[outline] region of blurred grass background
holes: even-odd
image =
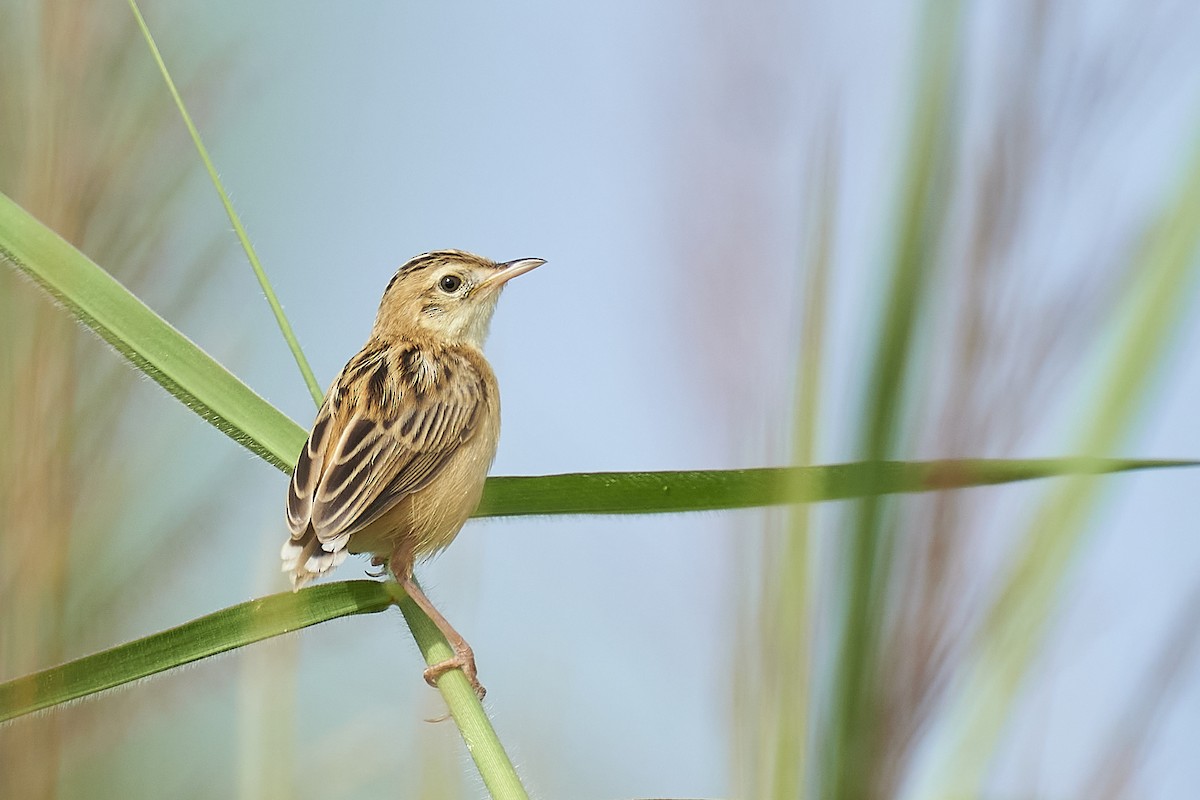
[[[8,554],[0,573],[5,622],[0,627],[0,669],[8,677],[83,654],[127,633],[127,621],[149,594],[169,592],[172,575],[198,548],[186,535],[198,518],[214,516],[203,497],[224,483],[200,457],[183,484],[166,477],[183,473],[172,447],[189,441],[154,392],[139,388],[136,375],[10,269],[0,273],[0,419],[0,540]],[[165,224],[180,212],[193,162],[183,142],[165,134],[175,122],[137,48],[137,34],[104,3],[0,4],[0,180],[3,190],[175,319],[195,319],[208,275],[207,262],[226,246],[211,231]],[[0,797],[48,797],[71,785],[94,797],[118,790],[121,758],[107,761],[113,739],[145,735],[140,711],[164,700],[165,684],[142,695],[24,721],[0,729]],[[145,489],[160,497],[155,503],[133,501]]]
[[[1196,156],[1200,123],[1199,13],[1184,3],[671,4],[577,9],[240,7],[174,1],[148,4],[145,11],[323,382],[359,344],[394,265],[420,250],[458,245],[499,258],[542,256],[554,270],[505,295],[489,351],[505,389],[505,435],[496,473],[731,467],[880,458],[1093,454],[1196,457]],[[1200,777],[1191,752],[1200,693],[1194,639],[1200,548],[1191,540],[1194,475],[1183,473],[1053,482],[807,509],[637,520],[476,522],[426,574],[446,612],[475,645],[499,729],[536,794],[579,797],[1177,796]],[[0,296],[0,678],[11,677],[274,589],[284,482],[160,395],[8,271]],[[439,711],[401,626],[351,619],[0,729],[0,797],[478,796],[452,727],[420,722]],[[312,406],[245,268],[124,4],[0,1],[0,188],[76,244],[304,425]]]

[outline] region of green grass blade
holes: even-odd
[[[383,583],[361,580],[316,586],[294,594],[290,592],[267,596],[210,614],[177,627],[43,671],[0,684],[0,722],[86,696],[262,640],[347,615],[381,612],[395,602]]]
[[[757,715],[761,718],[755,749],[763,754],[755,760],[763,766],[760,783],[749,795],[780,799],[806,797],[815,783],[811,760],[814,753],[812,734],[817,719],[814,700],[817,588],[813,571],[816,554],[812,511],[806,506],[792,506],[779,543],[765,542],[755,627],[760,631]],[[801,335],[794,393],[792,463],[806,467],[816,462],[821,419],[820,405],[832,268],[838,201],[837,165],[840,161],[834,135],[836,128],[830,125],[823,145],[816,155],[820,179],[812,191],[815,218],[805,238],[813,242],[811,256],[802,267],[805,277]],[[808,478],[797,469],[796,491],[811,491]]]
[[[968,487],[1071,474],[1094,474],[1160,467],[1191,466],[1187,461],[1086,459],[1035,459],[857,463],[813,467],[722,471],[597,473],[526,477],[491,477],[477,516],[661,513],[723,509],[843,499],[873,495]],[[290,472],[307,432],[267,402],[139,300],[102,269],[4,195],[0,193],[0,254],[59,301],[79,320],[204,419],[282,471]]]
[[[306,437],[305,431],[263,399],[143,303],[104,270],[0,192],[0,255],[37,283],[83,323],[184,404],[227,435],[278,468],[290,471]]]
[[[973,459],[908,462],[901,461],[863,462],[805,467],[710,471],[589,473],[520,477],[491,477],[476,517],[543,515],[676,513],[816,502],[991,485],[1066,475],[1094,475],[1144,469],[1200,466],[1200,461],[1069,458],[1012,460]]]
[[[221,181],[209,154],[174,82],[135,0],[129,0],[129,5],[187,129],[253,270],[278,325],[315,403],[319,407],[323,399],[323,393],[277,298],[264,269]]]
[[[1095,475],[1143,469],[1200,466],[1200,462],[1156,460],[1084,459],[1045,459],[1021,461],[968,460],[835,465],[826,467],[709,472],[649,473],[607,473],[495,479],[495,485],[509,488],[493,493],[481,516],[541,513],[637,513],[705,510],[844,499],[871,493],[918,492],[987,485],[1065,475]],[[277,635],[345,615],[380,611],[391,602],[386,584],[370,581],[353,581],[316,586],[296,594],[273,595],[217,612],[170,630],[0,685],[0,721],[75,699]],[[439,635],[421,636],[413,629],[424,654],[437,659]]]
[[[953,146],[949,111],[955,80],[960,71],[955,64],[961,11],[958,0],[930,0],[924,4],[923,35],[919,37],[919,64],[905,172],[900,188],[896,240],[882,320],[876,334],[875,352],[864,398],[859,455],[869,463],[894,457],[903,436],[907,399],[918,376],[918,341],[921,305],[928,301],[946,198],[949,193]],[[835,606],[843,608],[833,673],[831,709],[820,735],[822,742],[820,797],[853,800],[879,790],[877,767],[883,763],[888,721],[879,698],[886,634],[887,604],[891,595],[893,557],[889,523],[891,507],[880,498],[868,495],[856,506],[846,541]]]

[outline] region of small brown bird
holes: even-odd
[[[445,635],[456,656],[424,671],[431,686],[446,671],[461,667],[479,696],[483,696],[471,648],[429,601],[413,578],[414,561],[429,557],[449,545],[478,504],[498,443],[500,420],[498,385],[481,351],[498,298],[506,282],[545,263],[534,258],[498,263],[458,250],[442,250],[419,255],[402,266],[386,287],[370,338],[362,350],[349,361],[326,395],[294,471],[286,507],[291,536],[282,549],[283,571],[290,574],[294,591],[340,564],[351,553],[371,553],[373,566],[384,565]]]

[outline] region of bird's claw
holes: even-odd
[[[432,688],[438,688],[438,681],[445,673],[455,669],[462,669],[478,699],[482,701],[486,695],[486,690],[479,682],[473,653],[469,649],[463,653],[458,653],[453,657],[427,668],[424,672],[424,679]]]

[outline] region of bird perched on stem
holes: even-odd
[[[282,548],[283,571],[290,574],[294,591],[340,564],[351,553],[371,553],[373,566],[384,565],[447,638],[455,657],[426,669],[425,678],[432,686],[444,672],[461,667],[481,698],[472,649],[430,602],[412,576],[415,561],[435,554],[450,543],[477,506],[497,448],[500,420],[497,379],[481,352],[497,300],[506,282],[545,263],[540,258],[498,263],[462,251],[444,250],[419,255],[402,266],[386,287],[369,341],[345,366],[324,399],[294,471],[287,500],[287,517],[291,535]]]

